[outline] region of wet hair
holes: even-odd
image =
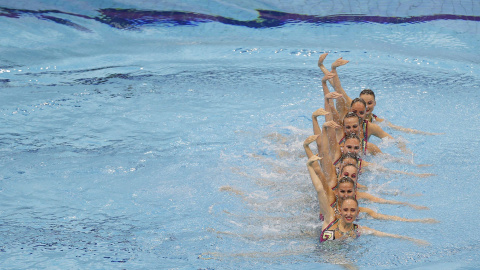
[[[358,170],[358,168],[356,164],[354,164],[348,163],[350,164],[346,164],[341,168],[340,172],[343,172],[344,169],[349,166],[352,166]]]
[[[352,196],[347,196],[349,197],[346,197],[342,199],[343,198],[338,198],[338,206],[341,208],[344,202],[348,200],[352,200],[355,201],[356,205],[357,203],[357,208],[358,206],[359,205],[357,200],[356,198]]]
[[[344,176],[338,180],[337,183],[336,187],[337,189],[339,185],[343,183],[351,183],[353,186],[354,190],[356,190],[356,184],[354,180],[350,177],[346,176]]]
[[[350,152],[348,153],[343,154],[340,158],[340,163],[342,163],[344,159],[348,158],[352,158],[355,159],[356,163],[358,163],[359,159],[359,158],[358,154],[352,152],[351,154]]]
[[[360,143],[361,141],[361,140],[355,133],[351,133],[345,136],[345,141],[349,139],[353,139],[351,138],[357,139]]]
[[[348,112],[344,117],[342,122],[343,126],[344,124],[345,119],[350,118],[354,118],[354,117],[358,119],[359,123],[360,126],[362,123],[362,119],[359,117],[358,117],[356,113],[352,112]],[[362,100],[364,104],[366,103]],[[353,105],[353,102],[352,103]]]
[[[365,108],[367,107],[366,103],[363,99],[359,98],[356,98],[352,100],[350,108],[351,107],[355,104],[355,103],[360,102],[365,106]]]
[[[365,89],[361,91],[359,96],[364,95],[372,95],[374,98],[375,101],[375,96],[374,92],[370,89]]]

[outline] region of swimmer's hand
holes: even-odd
[[[317,139],[319,135],[312,135],[310,136],[305,140],[303,144],[304,146],[305,147],[306,147],[311,143]]]
[[[331,68],[332,66],[332,70],[333,69],[346,64],[350,61],[346,60],[345,60],[341,57],[338,59],[334,62],[333,61]]]
[[[417,210],[429,210],[429,208],[425,206],[423,206],[412,204],[407,203],[406,205],[411,207]]]
[[[435,219],[431,218],[427,218],[423,219],[419,222],[432,224],[439,223],[439,221]]]
[[[410,240],[416,244],[422,246],[429,246],[430,244],[430,243],[424,240],[412,238],[408,239]]]
[[[423,178],[434,176],[436,176],[436,174],[430,173],[422,173],[418,174],[415,174],[415,176]]]
[[[330,113],[328,112],[322,108],[320,108],[318,109],[314,112],[312,113],[312,117],[316,117],[326,115]]]

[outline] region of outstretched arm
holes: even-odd
[[[411,207],[418,210],[424,210],[428,209],[428,207],[411,204],[406,202],[402,202],[398,201],[390,200],[385,199],[374,196],[368,193],[362,192],[357,192],[357,198],[362,199],[366,199],[368,200],[376,203],[387,204],[402,205]]]
[[[438,223],[438,221],[434,219],[429,218],[423,219],[409,219],[396,216],[390,215],[381,214],[369,208],[361,207],[359,207],[360,211],[360,212],[364,212],[371,216],[371,217],[376,219],[391,220],[395,221],[412,222],[431,223]]]
[[[367,145],[367,153],[371,155],[375,155],[383,153],[378,146],[372,143],[368,142]]]
[[[395,125],[388,121],[377,117],[376,121],[381,122],[385,121],[388,127],[393,128],[393,129],[407,133],[415,134],[428,135],[441,135],[446,133],[435,133],[427,132],[409,128],[402,127],[397,125]]]
[[[386,138],[388,138],[396,141],[397,145],[402,152],[406,154],[410,154],[413,152],[407,148],[405,143],[401,141],[395,140],[391,135],[386,132],[379,126],[373,123],[369,123],[368,126],[368,130],[367,139],[368,141],[371,135],[375,136],[381,139]]]
[[[415,244],[422,245],[430,245],[427,241],[410,237],[401,235],[387,233],[383,232],[364,226],[360,226],[359,228],[362,234],[372,234],[376,236],[383,237],[389,237],[406,240],[414,242]]]
[[[424,178],[427,177],[435,176],[435,174],[429,173],[416,173],[389,169],[384,167],[377,164],[371,163],[364,161],[362,161],[362,168],[365,168],[365,170],[372,171],[377,171],[386,173],[399,174],[412,176]]]

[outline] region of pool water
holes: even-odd
[[[60,6],[54,1],[0,1],[0,97],[1,105],[0,178],[0,268],[7,269],[295,269],[306,268],[341,269],[340,263],[348,262],[361,269],[476,269],[480,267],[478,215],[478,147],[480,64],[478,49],[480,38],[480,5],[471,1],[420,2],[414,1],[351,1],[312,3],[303,0],[280,4],[275,1],[196,2],[192,1],[88,1],[66,2]],[[368,159],[396,171],[436,174],[426,178],[373,171],[362,175],[361,181],[370,186],[370,193],[384,198],[428,206],[430,210],[416,210],[402,206],[362,203],[378,212],[412,218],[436,218],[440,223],[432,224],[383,221],[362,216],[358,223],[372,228],[426,240],[431,246],[419,246],[407,241],[367,236],[348,242],[319,245],[318,202],[306,168],[303,140],[312,134],[311,113],[324,105],[317,59],[322,52],[328,52],[327,66],[340,56],[351,61],[339,70],[343,86],[352,97],[366,87],[374,90],[378,99],[375,113],[397,125],[440,134],[434,136],[404,133],[384,127],[387,132],[405,142],[415,155],[403,155],[393,144],[372,139],[384,152],[409,162],[395,163],[379,156]],[[431,164],[420,168],[413,164]]]

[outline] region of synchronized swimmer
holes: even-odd
[[[341,85],[337,71],[338,67],[345,65],[348,61],[340,58],[333,62],[330,71],[326,69],[323,63],[328,54],[324,53],[319,57],[318,66],[324,74],[322,81],[322,87],[324,95],[324,108],[319,109],[312,113],[312,119],[314,135],[309,136],[304,142],[303,146],[308,158],[307,168],[316,191],[320,209],[320,218],[323,222],[320,242],[350,238],[355,238],[362,234],[371,234],[408,240],[424,245],[429,243],[422,240],[400,235],[381,232],[364,226],[360,226],[354,223],[359,213],[364,212],[374,218],[408,222],[415,222],[434,223],[439,221],[430,218],[420,219],[411,219],[378,213],[369,208],[360,207],[357,200],[363,199],[378,203],[396,204],[408,206],[417,209],[428,209],[425,207],[403,202],[383,199],[357,189],[367,189],[367,187],[359,183],[359,177],[365,169],[373,167],[378,171],[390,173],[398,173],[422,177],[430,176],[433,174],[416,174],[407,172],[391,170],[365,161],[364,157],[368,155],[385,155],[378,146],[369,142],[371,136],[394,141],[402,152],[408,154],[413,153],[406,146],[403,141],[395,140],[393,136],[384,131],[377,123],[384,122],[391,128],[405,132],[429,135],[436,134],[397,126],[373,114],[376,104],[374,91],[366,89],[361,92],[358,98],[351,99]],[[315,141],[317,145],[318,154],[314,154],[310,146]],[[321,127],[318,122],[318,116],[325,116],[325,121]],[[327,82],[334,88],[335,92],[330,92]]]

